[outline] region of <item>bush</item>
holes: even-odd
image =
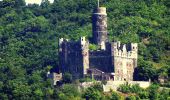
[[[170,100],[170,89],[164,89],[160,92],[159,99],[162,100]]]
[[[103,92],[103,88],[101,83],[95,83],[92,87],[97,90],[101,92]]]
[[[83,98],[86,98],[86,100],[100,100],[102,96],[101,97],[101,92],[98,90],[92,87],[90,87],[86,89],[83,95]]]
[[[149,97],[149,93],[146,91],[142,91],[138,93],[138,94],[141,99],[148,99]]]
[[[109,100],[120,100],[121,98],[121,97],[118,93],[114,92],[112,92],[111,99]]]
[[[125,93],[137,93],[141,91],[143,89],[139,87],[141,86],[137,85],[139,84],[131,85],[127,83],[127,84],[120,85],[120,88],[119,86],[118,91]]]
[[[94,80],[90,79],[92,78],[86,77],[84,78],[83,78],[79,80],[81,83],[86,82],[92,82]]]
[[[132,95],[127,97],[126,96],[126,100],[136,100],[136,97]]]
[[[72,81],[72,75],[69,73],[65,73],[63,76],[63,82],[66,83],[71,83]]]
[[[133,85],[131,85],[130,90],[132,93],[137,93],[141,91],[143,89],[137,84]]]
[[[159,96],[158,92],[159,86],[156,84],[152,84],[148,89],[149,94],[149,98],[152,100],[154,100],[158,99],[158,94]]]
[[[130,93],[131,89],[130,91],[130,85],[128,84],[124,84],[119,86],[118,91],[125,93]]]
[[[89,47],[90,50],[98,50],[100,48],[98,46],[94,44],[90,44]]]
[[[80,97],[80,94],[77,87],[73,84],[64,84],[63,86],[58,89],[57,88],[56,95],[59,100],[65,100],[72,99],[78,97]]]
[[[92,86],[86,89],[84,93],[83,94],[83,98],[86,98],[86,100],[100,100],[102,98],[102,94],[103,90],[102,85],[99,83],[97,83]]]

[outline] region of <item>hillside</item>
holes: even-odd
[[[50,83],[50,80],[46,78],[46,72],[51,68],[58,68],[58,38],[63,37],[76,40],[83,36],[90,38],[92,34],[91,15],[97,4],[97,0],[55,0],[53,4],[51,4],[46,0],[39,6],[35,4],[26,6],[24,0],[4,0],[0,2],[0,99],[23,99],[24,97],[28,99],[57,98],[54,90]],[[108,19],[108,28],[110,41],[121,41],[124,43],[135,42],[139,43],[139,55],[138,66],[139,74],[135,75],[141,80],[147,80],[151,78],[153,82],[158,82],[157,76],[170,77],[170,0],[101,0],[100,5],[107,7]],[[166,84],[169,88],[170,83]]]

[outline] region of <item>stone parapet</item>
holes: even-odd
[[[99,7],[95,10],[94,14],[100,14],[107,15],[106,11],[106,7]]]

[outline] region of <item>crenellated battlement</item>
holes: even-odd
[[[116,42],[112,42],[112,51],[114,56],[122,57],[127,58],[135,58],[136,60],[138,51],[137,44],[137,43],[123,44],[120,43],[120,41]]]

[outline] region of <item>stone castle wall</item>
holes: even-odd
[[[85,37],[81,37],[81,41],[80,39],[81,43],[82,56],[83,62],[83,67],[82,65],[83,69],[83,75],[86,75],[87,73],[88,68],[89,70],[89,42],[85,40],[87,39]]]
[[[64,73],[69,72],[67,73],[73,74],[71,75],[75,78],[83,77],[83,64],[84,66],[83,59],[81,45],[79,42],[74,42],[66,40],[62,40],[64,41],[60,42],[59,47],[59,64],[61,72]]]
[[[104,44],[105,46],[105,50],[102,49],[94,51],[89,51],[89,66],[93,68],[98,68],[98,69],[107,73],[110,73],[114,71],[114,68],[112,62],[111,47],[110,43],[108,42]]]
[[[103,91],[106,92],[110,92],[112,90],[117,91],[117,89],[118,89],[120,85],[127,84],[134,85],[138,85],[142,88],[144,88],[144,89],[149,87],[151,83],[150,81],[127,81],[129,82],[125,81],[106,81],[108,82],[104,85],[103,83]],[[80,87],[83,88],[87,88],[91,86],[92,86],[97,83],[101,83],[101,81],[96,81],[98,82],[84,82],[79,84]]]
[[[118,41],[119,42],[114,42],[111,44],[112,50],[113,61],[112,61],[114,66],[115,78],[115,80],[120,81],[128,81],[126,80],[130,81],[128,80],[132,81],[133,79],[133,75],[135,67],[137,67],[137,45],[136,43],[126,44],[122,44]]]
[[[89,62],[90,67],[99,69],[99,70],[109,73],[113,72],[112,60],[111,51],[110,47],[108,45],[106,50],[99,50],[93,51],[89,51],[89,60],[90,64]]]

